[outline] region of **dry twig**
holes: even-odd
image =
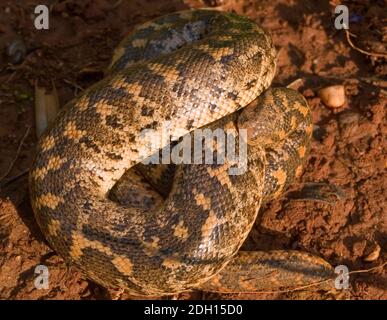
[[[351,35],[356,37],[356,36],[352,34],[346,29],[344,29],[345,31],[347,40],[350,46],[354,49],[362,53],[370,56],[379,57],[387,58],[387,54],[385,53],[379,53],[369,52],[355,46],[351,39],[350,38]]]

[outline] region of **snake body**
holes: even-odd
[[[238,277],[238,260],[246,262],[246,256],[238,253],[254,222],[261,204],[279,195],[301,172],[308,149],[312,128],[309,108],[304,98],[291,89],[269,89],[262,94],[270,85],[275,72],[275,50],[270,36],[253,22],[237,15],[210,10],[190,10],[171,14],[138,26],[116,49],[111,66],[105,78],[88,89],[62,109],[54,122],[39,140],[36,157],[31,170],[29,183],[32,206],[38,223],[50,245],[69,263],[78,267],[91,279],[105,286],[125,288],[131,292],[144,295],[168,294],[196,288],[206,284],[215,291],[224,283],[229,286],[227,267]],[[229,170],[234,164],[226,161],[222,164],[181,164],[177,166],[168,192],[164,194],[166,166],[146,166],[139,163],[153,154],[144,152],[144,142],[139,133],[146,129],[161,130],[167,123],[175,140],[202,127],[229,129],[247,129],[248,147],[247,170],[240,175],[230,175]],[[329,266],[321,260],[309,258],[307,266],[317,266],[315,270],[329,273]],[[120,201],[120,193],[128,193],[129,201]],[[155,178],[150,173],[153,169],[162,173]],[[254,254],[255,262],[261,255]]]

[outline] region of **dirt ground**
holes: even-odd
[[[44,1],[50,8],[50,30],[35,30],[33,22],[35,6],[43,1],[26,1],[1,0],[0,5],[0,299],[122,299],[133,298],[124,293],[107,290],[83,278],[76,269],[67,267],[46,243],[35,221],[29,202],[27,183],[27,173],[33,156],[36,139],[34,120],[34,83],[49,89],[55,85],[62,106],[81,91],[101,78],[120,39],[137,24],[176,10],[209,6],[218,7],[250,17],[269,31],[278,50],[278,67],[274,85],[287,85],[297,79],[296,87],[307,99],[313,111],[314,129],[311,153],[303,176],[283,197],[262,208],[257,222],[244,246],[246,250],[289,249],[304,250],[324,258],[334,266],[344,264],[351,270],[369,270],[351,275],[349,290],[335,291],[306,291],[229,295],[218,295],[203,292],[183,293],[172,298],[181,299],[387,299],[386,255],[386,198],[387,192],[386,159],[386,78],[387,68],[385,58],[362,53],[350,46],[344,31],[334,29],[334,8],[340,1],[294,1],[192,0],[170,1],[158,0],[128,1],[88,0]],[[350,15],[350,29],[352,42],[358,47],[372,53],[386,53],[387,34],[385,1],[358,0],[343,2],[348,6]],[[341,108],[329,108],[323,104],[317,93],[319,89],[332,84],[345,86],[346,102]],[[34,289],[35,267],[40,264],[48,265],[50,272],[50,287],[47,291]],[[324,185],[332,195],[321,202],[306,197],[305,188],[312,183]],[[12,64],[18,60],[17,52],[7,57],[6,50],[18,39],[22,40],[13,48],[27,49],[19,64]]]

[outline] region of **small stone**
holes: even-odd
[[[11,42],[7,48],[7,54],[12,64],[20,64],[24,60],[27,51],[26,46],[23,40],[19,39],[16,39]]]
[[[380,254],[381,248],[376,242],[370,249],[368,252],[368,254],[362,259],[365,260],[363,261],[370,262],[374,261],[378,259]]]
[[[344,105],[346,99],[345,96],[345,90],[343,85],[335,85],[333,86],[329,86],[319,90],[318,94],[322,101],[327,107],[334,108],[338,108]]]

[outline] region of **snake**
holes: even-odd
[[[38,141],[36,153],[29,176],[29,189],[32,207],[37,222],[50,246],[71,266],[75,266],[89,279],[105,287],[123,289],[138,295],[167,295],[195,289],[217,292],[254,292],[316,282],[332,277],[332,268],[328,262],[311,254],[292,250],[252,251],[240,250],[255,222],[261,205],[280,196],[293,181],[301,175],[309,151],[313,127],[310,109],[304,97],[294,89],[270,87],[276,71],[276,50],[270,35],[253,21],[233,13],[207,9],[196,9],[171,13],[136,26],[115,49],[111,63],[103,78],[66,104]],[[221,158],[218,153],[226,145],[219,137],[209,144],[198,139],[211,152],[210,163],[149,163],[150,159],[168,147],[171,154],[186,139],[203,129],[211,132],[218,129],[233,139],[235,147],[246,147],[245,167],[237,174],[229,174],[237,165],[235,159]],[[143,132],[160,133],[166,126],[170,137],[154,148],[147,148]],[[196,154],[204,156],[205,148]]]

